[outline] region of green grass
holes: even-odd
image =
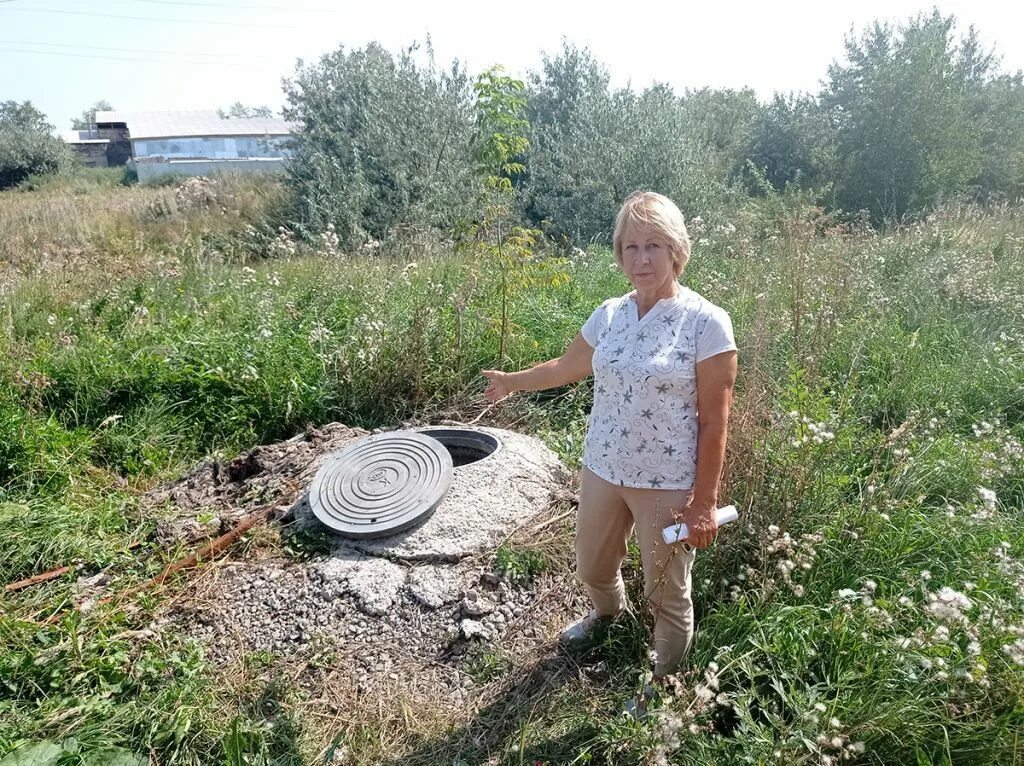
[[[835,234],[809,210],[775,199],[735,211],[735,230],[700,231],[686,281],[733,314],[741,362],[724,493],[744,516],[694,568],[699,629],[680,689],[656,720],[634,725],[616,713],[643,680],[648,626],[641,620],[616,626],[570,658],[522,656],[490,646],[468,662],[488,701],[474,713],[418,709],[415,732],[389,711],[325,725],[268,656],[227,680],[182,637],[139,638],[161,595],[76,615],[68,578],[6,597],[0,617],[0,759],[20,742],[74,742],[78,758],[119,748],[166,763],[314,763],[331,741],[355,763],[827,763],[845,751],[849,763],[1015,764],[1024,762],[1024,668],[1012,648],[1024,637],[1024,229],[1020,209],[945,210],[923,224],[885,233]],[[339,256],[244,229],[273,191],[234,190],[250,212],[224,221],[203,210],[164,208],[155,220],[137,197],[174,191],[122,189],[124,209],[78,224],[92,253],[125,244],[109,216],[135,216],[144,232],[142,264],[117,280],[103,279],[103,263],[85,268],[87,288],[27,274],[1,299],[0,330],[0,571],[6,582],[72,562],[89,574],[107,566],[126,585],[152,575],[163,563],[159,555],[140,561],[133,544],[148,549],[153,521],[135,509],[139,492],[209,454],[226,455],[333,420],[366,427],[482,410],[480,368],[497,364],[500,276],[492,263],[454,256],[438,244],[399,257]],[[599,301],[626,289],[606,250],[582,259],[522,265],[513,306],[508,369],[558,355]],[[580,460],[589,391],[584,385],[522,397],[495,409],[490,416],[540,435],[574,467]],[[542,550],[511,542],[496,553],[496,567],[545,583],[569,570],[566,557],[545,555],[554,545],[571,551],[571,531],[553,526]],[[43,211],[66,211],[58,191],[0,194],[0,223],[28,198]],[[944,587],[962,594],[960,615],[934,607]],[[284,540],[297,557],[316,554],[319,540]]]
[[[548,567],[548,563],[541,553],[527,548],[523,548],[504,542],[495,553],[494,569],[497,573],[513,582],[530,582]]]
[[[121,185],[126,171],[121,167],[99,168],[83,167],[79,166],[64,173],[31,176],[17,187],[20,192],[40,192],[66,194],[81,196],[95,193]]]

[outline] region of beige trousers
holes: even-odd
[[[664,490],[622,487],[608,482],[584,467],[582,474],[575,542],[578,576],[584,584],[599,615],[614,616],[626,608],[626,598],[620,567],[627,553],[627,542],[635,526],[643,568],[646,600],[654,618],[655,675],[662,676],[673,672],[689,650],[694,630],[693,608],[691,598],[691,574],[694,552],[682,544],[667,545],[661,535],[662,529],[674,523],[676,514],[687,505],[693,490]]]

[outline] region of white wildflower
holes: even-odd
[[[309,339],[310,343],[319,343],[329,341],[332,336],[332,332],[328,328],[318,322],[309,332]]]
[[[929,603],[924,607],[937,618],[942,620],[953,621],[962,620],[963,612],[971,608],[972,602],[966,595],[947,586],[943,586],[937,593],[929,594]]]
[[[1011,661],[1019,665],[1024,665],[1024,639],[1019,639],[1013,643],[1002,647],[1003,652],[1007,654],[1010,657]]]

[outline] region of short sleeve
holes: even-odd
[[[597,307],[587,320],[581,329],[581,334],[584,339],[592,348],[596,348],[601,337],[610,324],[610,305],[613,301],[609,300]]]
[[[737,350],[730,316],[725,310],[717,306],[711,306],[698,331],[696,347],[696,363],[700,362],[715,355],[729,351]]]

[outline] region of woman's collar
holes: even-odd
[[[674,295],[658,299],[654,304],[655,306],[665,301],[669,302],[681,300],[692,291],[679,281],[676,284],[677,289]],[[636,289],[627,294],[627,298],[638,305],[638,297]]]

